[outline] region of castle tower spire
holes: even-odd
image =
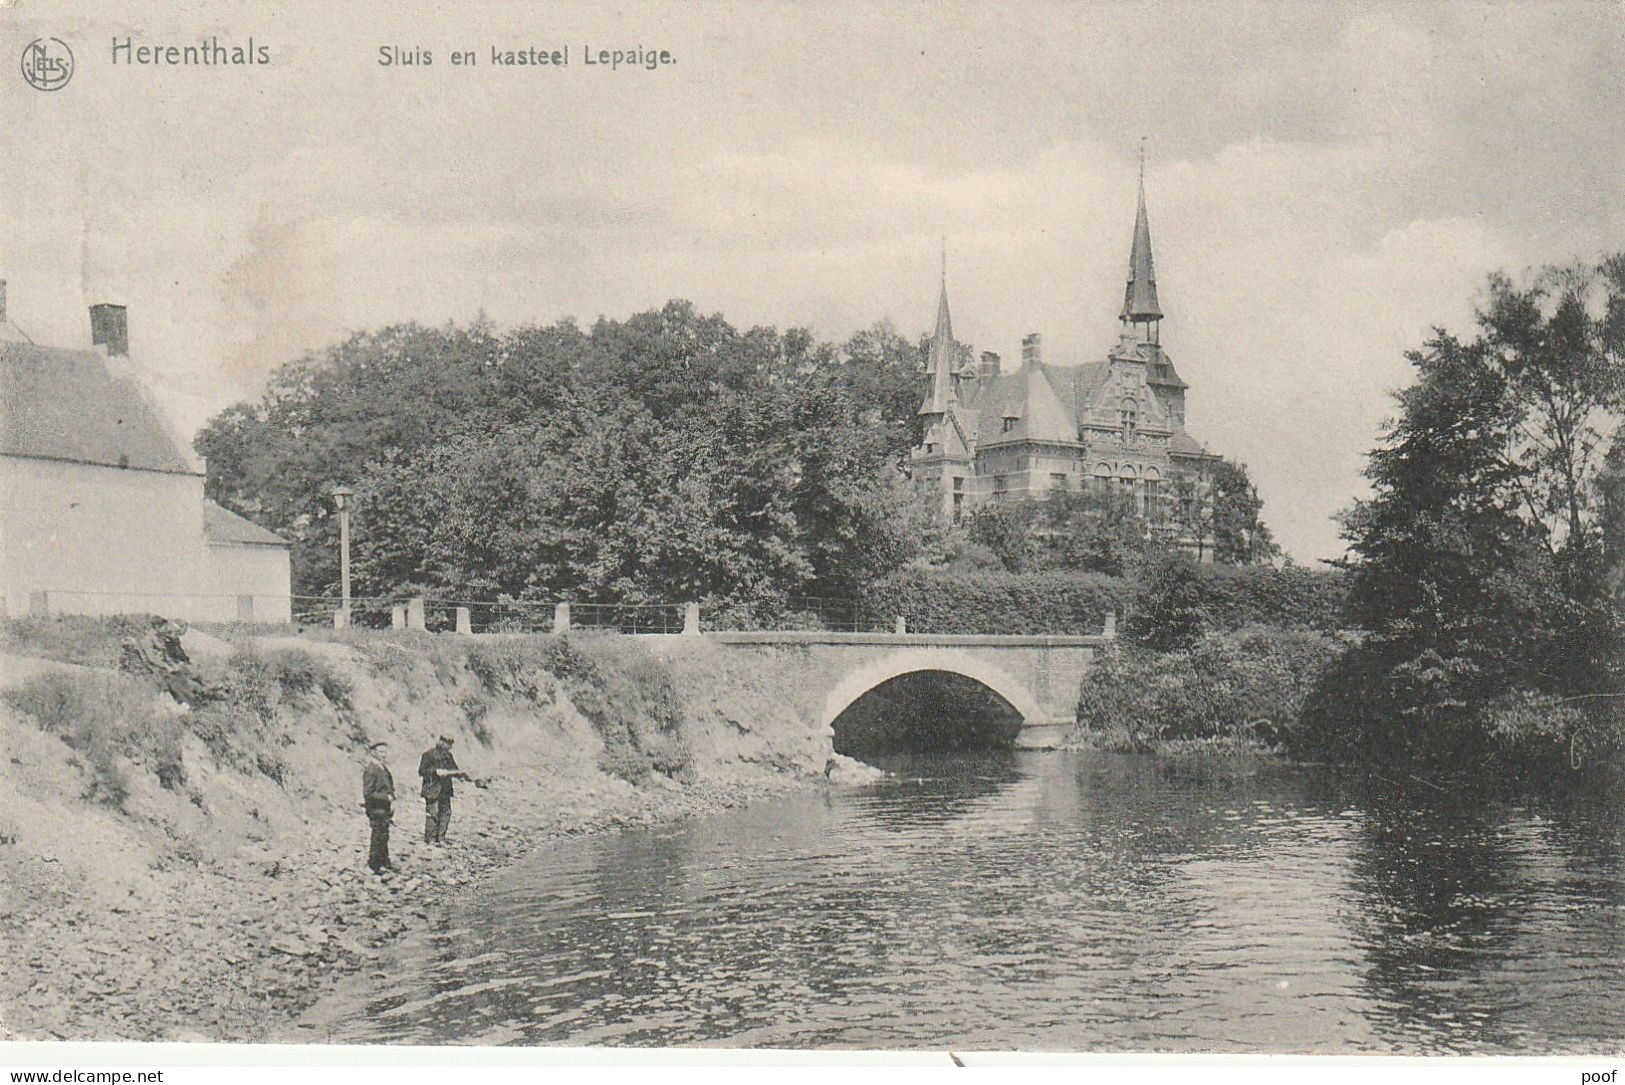
[[[1146,205],[1144,178],[1144,140],[1141,141],[1138,202],[1124,306],[1119,319],[1125,323],[1148,324],[1160,322],[1163,316],[1158,302]]]
[[[946,284],[946,252],[944,243],[938,314],[928,354],[927,370],[931,377],[931,388],[918,413],[922,415],[945,414],[955,399],[953,376],[956,348],[953,336]]]

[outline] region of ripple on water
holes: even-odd
[[[983,1047],[1181,1051],[1618,1051],[1625,1011],[1611,994],[1624,980],[1619,807],[1537,816],[1504,804],[1415,809],[1414,799],[1356,793],[1313,771],[1264,765],[1246,774],[1167,771],[1153,758],[1095,754],[1030,754],[923,760],[878,785],[738,810],[683,825],[566,842],[513,868],[500,883],[450,916],[446,931],[402,950],[373,989],[355,994],[336,1038],[364,1041],[826,1047]]]

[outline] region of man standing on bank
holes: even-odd
[[[451,751],[453,740],[450,736],[441,735],[437,743],[422,755],[418,772],[422,780],[422,794],[426,804],[426,813],[424,839],[426,843],[443,845],[450,820],[454,778],[468,779],[468,775],[459,769]]]
[[[364,808],[371,827],[368,862],[369,867],[375,874],[394,870],[389,853],[389,829],[392,818],[393,778],[386,764],[388,751],[387,743],[379,741],[368,746],[368,759],[363,770],[363,794]]]

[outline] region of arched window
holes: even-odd
[[[1120,403],[1120,417],[1121,439],[1124,444],[1133,444],[1137,438],[1137,429],[1138,407],[1137,401],[1131,397],[1124,397]]]

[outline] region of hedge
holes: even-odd
[[[1107,611],[1124,614],[1138,591],[1131,581],[1093,573],[1042,572],[1018,574],[1003,572],[952,573],[911,567],[877,581],[862,605],[881,624],[898,615],[905,618],[910,630],[935,633],[995,634],[1006,633],[1057,634],[1100,633]]]
[[[1328,631],[1345,627],[1344,609],[1347,592],[1347,576],[1340,571],[1292,567],[1277,569],[1266,566],[1203,566],[1202,603],[1212,629],[1232,630],[1255,624]]]
[[[1116,611],[1120,621],[1144,603],[1144,587],[1134,580],[1090,573],[1052,571],[1027,573],[991,572],[956,573],[916,567],[898,571],[874,583],[861,606],[872,625],[886,628],[897,615],[905,618],[910,629],[918,632],[991,634],[1008,633],[1059,634],[1099,633],[1107,611]],[[1201,605],[1208,631],[1225,631],[1255,625],[1326,631],[1341,628],[1347,578],[1340,572],[1293,568],[1203,566],[1201,571]]]

